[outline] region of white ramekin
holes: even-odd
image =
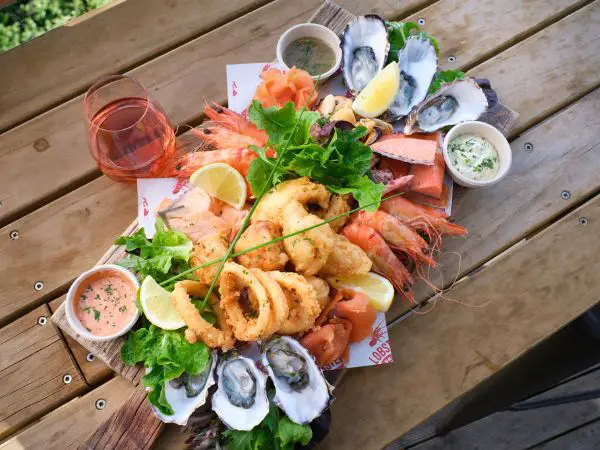
[[[139,282],[133,273],[126,269],[120,266],[112,264],[105,264],[96,266],[80,275],[72,284],[67,294],[65,302],[65,311],[67,320],[69,324],[77,334],[87,339],[97,341],[108,341],[116,338],[126,333],[134,326],[138,319],[140,314],[136,307],[135,314],[127,325],[122,329],[110,335],[104,336],[98,336],[91,333],[85,328],[75,314],[74,297],[80,285],[89,277],[96,272],[105,271],[118,271],[130,280],[136,289],[139,289]]]
[[[334,52],[335,56],[335,62],[332,68],[323,74],[316,76],[312,76],[313,79],[322,81],[328,78],[335,73],[341,64],[342,54],[340,46],[340,40],[336,34],[331,30],[323,25],[307,23],[303,23],[294,26],[290,28],[281,35],[277,44],[276,51],[277,59],[281,64],[290,69],[285,63],[283,57],[283,53],[289,44],[297,39],[310,37],[320,39],[326,43]]]
[[[458,184],[467,187],[483,187],[492,185],[496,183],[506,176],[512,164],[512,153],[511,148],[507,140],[501,132],[493,126],[483,122],[477,121],[469,121],[454,126],[447,134],[443,143],[443,154],[447,169],[450,174],[452,179]],[[448,152],[448,145],[452,139],[463,134],[473,134],[482,137],[491,143],[498,153],[500,165],[499,169],[495,177],[489,180],[484,180],[480,181],[469,179],[455,169],[451,164]]]

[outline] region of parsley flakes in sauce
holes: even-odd
[[[448,144],[448,151],[452,165],[461,174],[470,179],[478,181],[487,180],[494,178],[498,171],[499,167],[497,151],[491,143],[482,137],[472,134],[458,135]]]

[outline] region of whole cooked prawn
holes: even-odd
[[[372,228],[367,226],[355,223],[351,223],[342,230],[342,234],[355,244],[365,251],[373,263],[373,269],[390,280],[396,289],[403,294],[406,299],[414,302],[414,297],[410,287],[413,283],[413,278],[405,267],[385,241],[383,237]]]
[[[352,223],[368,226],[377,231],[394,250],[402,251],[408,255],[417,263],[424,263],[432,267],[436,267],[436,262],[426,253],[429,251],[427,242],[417,233],[411,228],[395,217],[381,210],[374,212],[369,212],[362,210],[352,215],[351,219]]]
[[[385,200],[381,204],[381,209],[395,217],[416,230],[424,232],[431,237],[437,235],[452,235],[461,236],[467,234],[467,230],[461,226],[448,221],[448,215],[436,209],[414,203],[402,197],[396,197]]]

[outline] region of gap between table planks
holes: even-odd
[[[211,30],[269,2],[271,0],[242,0],[224,3],[218,0],[204,0],[200,8],[196,0],[123,0],[114,2],[75,19],[27,43],[0,55],[0,65],[11,69],[0,71],[0,86],[11,86],[0,91],[0,130],[5,130],[48,109],[82,92],[99,77],[126,70]]]
[[[8,264],[9,258],[0,263],[0,271],[8,281],[5,288],[12,296],[13,301],[9,304],[0,304],[0,321],[6,321],[40,301],[39,294],[32,289],[32,285],[40,278],[45,282],[43,293],[54,291],[58,294],[64,291],[66,285],[81,269],[94,263],[95,257],[127,224],[127,211],[134,211],[134,191],[101,178],[73,192],[1,230],[2,234],[7,235],[14,229],[19,230],[21,237],[15,241],[6,239],[0,243],[2,253],[18,255],[23,265]],[[491,61],[498,60],[499,67],[486,62],[485,72],[475,72],[479,75],[489,76],[496,85],[496,79],[508,78],[502,73],[515,73],[515,83],[520,84],[520,77],[529,72],[534,75],[556,71],[565,61],[575,74],[568,77],[555,77],[549,81],[553,84],[531,86],[526,92],[505,84],[499,92],[502,99],[521,113],[521,120],[530,122],[535,118],[540,118],[532,99],[542,98],[548,110],[567,101],[571,96],[585,93],[592,84],[600,82],[600,73],[593,70],[594,57],[600,59],[592,44],[587,45],[589,36],[580,33],[583,45],[578,52],[573,43],[561,40],[567,36],[572,36],[577,29],[588,30],[598,21],[599,2],[595,2],[535,35],[516,46],[526,53],[551,52],[555,57],[541,64],[507,66],[508,62],[517,60],[499,55]],[[75,239],[55,240],[56,230],[73,230]],[[473,235],[478,233],[477,227],[485,224],[467,223]],[[44,258],[40,258],[40,250],[35,246],[41,242]],[[469,195],[476,197],[486,191],[478,190]],[[94,232],[93,240],[88,238],[88,228]],[[523,109],[518,107],[520,99],[526,102]],[[553,91],[553,95],[545,97],[547,90]],[[570,200],[563,203],[566,206],[575,204]],[[482,254],[477,260],[485,259],[488,255]],[[514,47],[506,51],[514,55]],[[566,87],[579,89],[574,93]],[[95,224],[102,224],[101,231]],[[100,200],[101,208],[95,204]],[[460,206],[456,209],[460,215]]]
[[[85,348],[69,335],[61,332],[71,353],[73,356],[86,382],[90,385],[98,385],[108,380],[114,373],[106,364]],[[66,294],[49,302],[48,305],[52,313],[56,312],[60,305],[65,301]],[[90,356],[94,358],[91,361]]]
[[[60,336],[59,332],[50,321],[50,311],[46,305],[42,305],[0,330],[0,400],[0,440],[87,389],[87,386],[78,369],[71,359],[69,353]],[[63,376],[71,376],[71,381],[65,384]],[[43,317],[47,322],[37,322]]]
[[[303,0],[295,3],[279,0],[255,11],[196,39],[129,72],[148,87],[153,97],[162,104],[175,123],[194,123],[200,118],[203,99],[225,103],[224,67],[227,63],[266,61],[274,58],[274,47],[280,33],[289,26],[306,20],[319,4],[319,0]],[[21,216],[100,175],[87,151],[82,119],[82,95],[3,134],[0,139],[0,178],[11,181],[0,187],[0,200],[4,205],[0,210],[0,225]],[[541,29],[550,21],[586,4],[589,0],[531,0],[516,7],[513,3],[502,0],[471,0],[467,2],[452,0],[442,0],[409,17],[411,21],[421,17],[426,20],[425,28],[439,39],[442,44],[441,63],[443,67],[469,67],[478,61],[513,43],[515,36],[526,36]],[[338,4],[357,14],[374,11],[387,18],[397,18],[425,5],[432,4],[432,0],[413,0],[405,2],[342,0]],[[31,183],[22,173],[36,173],[36,183]],[[472,20],[472,11],[483,11],[476,20]],[[457,57],[454,64],[446,64],[449,55]]]

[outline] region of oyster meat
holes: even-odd
[[[215,384],[214,375],[214,371],[217,359],[216,352],[209,355],[210,359],[203,371],[197,375],[191,375],[185,372],[179,377],[169,381],[165,385],[165,395],[168,402],[172,407],[174,414],[169,416],[162,413],[151,404],[152,409],[158,418],[164,422],[169,423],[175,423],[182,426],[187,424],[189,418],[196,409],[205,404],[207,397],[209,388]]]
[[[433,132],[447,126],[471,120],[476,120],[487,110],[488,102],[484,92],[472,78],[467,78],[459,80],[444,85],[435,93],[428,97],[409,114],[405,121],[404,134],[408,135],[417,132]]]
[[[266,391],[266,376],[259,370],[251,359],[240,356],[234,356],[223,360],[217,368],[218,382],[218,388],[212,399],[212,407],[224,424],[233,429],[247,431],[252,429],[262,421],[269,411],[269,402]]]
[[[381,17],[372,14],[359,17],[347,26],[342,36],[341,43],[343,62],[343,74],[345,82],[348,88],[355,93],[360,92],[383,68],[386,61],[389,49],[389,44],[387,30],[385,22]]]
[[[390,108],[390,114],[393,119],[397,119],[405,116],[418,104],[426,97],[429,87],[437,69],[438,62],[434,47],[429,40],[416,36],[410,36],[406,41],[404,46],[398,53],[398,61],[400,72],[400,88]]]
[[[331,398],[329,385],[314,360],[305,348],[297,341],[288,337],[278,337],[267,342],[263,358],[263,364],[267,369],[277,391],[272,401],[285,412],[289,419],[298,424],[306,424],[318,417],[328,406]]]

